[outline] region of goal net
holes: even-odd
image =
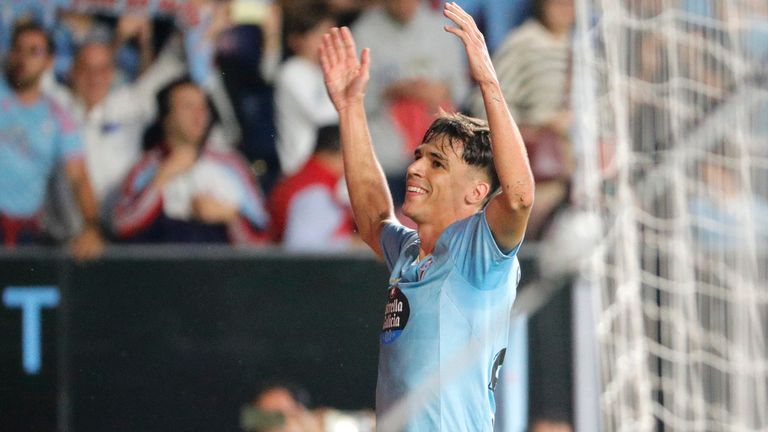
[[[601,237],[595,253],[591,254],[584,277],[592,286],[599,369],[601,426],[604,431],[768,431],[768,258],[768,1],[756,0],[577,0],[577,28],[575,37],[574,98],[577,116],[576,149],[581,175],[577,183],[579,205],[599,217]]]

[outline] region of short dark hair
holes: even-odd
[[[531,3],[531,17],[535,19],[540,23],[546,27],[547,26],[546,17],[545,13],[544,8],[546,4],[549,0],[533,0]]]
[[[297,35],[303,35],[309,32],[318,26],[323,20],[335,18],[329,7],[325,1],[315,0],[299,2],[296,7],[287,9],[283,21],[283,32],[286,36]]]
[[[308,1],[300,1],[295,5],[289,8],[286,8],[283,17],[282,45],[285,49],[283,60],[295,54],[289,42],[292,36],[302,36],[313,30],[323,21],[330,18],[335,24],[336,18],[325,1],[313,0]]]
[[[51,55],[55,54],[55,44],[52,36],[46,29],[46,28],[37,22],[32,20],[23,20],[18,22],[14,25],[11,40],[11,47],[14,47],[21,35],[28,32],[41,33],[44,37],[46,41],[48,54]]]
[[[320,127],[317,131],[317,136],[315,146],[314,153],[322,152],[327,153],[338,153],[341,151],[340,140],[340,133],[338,125],[328,125]]]
[[[491,183],[489,198],[494,195],[499,188],[500,184],[493,160],[493,155],[490,137],[490,130],[486,121],[481,119],[470,117],[460,113],[441,113],[426,132],[422,142],[427,142],[440,137],[447,137],[447,145],[456,152],[455,146],[458,141],[463,146],[462,153],[462,158],[468,165],[481,168],[485,171]]]

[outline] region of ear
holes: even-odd
[[[483,180],[476,180],[473,187],[470,191],[465,197],[466,203],[470,205],[479,205],[483,202],[490,192],[490,185],[487,181]]]

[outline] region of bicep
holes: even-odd
[[[522,241],[530,214],[531,207],[522,207],[518,209],[513,209],[509,207],[501,193],[499,194],[490,201],[485,211],[487,222],[495,241],[502,251],[510,251]]]
[[[358,229],[361,238],[376,254],[379,258],[386,258],[384,249],[382,247],[382,233],[386,224],[399,223],[393,215],[389,217],[380,219],[376,222],[372,222],[369,230],[364,234],[362,230]]]

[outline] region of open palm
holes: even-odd
[[[364,96],[365,88],[369,78],[369,50],[364,48],[358,61],[354,40],[348,28],[333,28],[330,32],[325,34],[320,49],[320,59],[327,91],[337,111],[341,111],[353,103],[362,102]]]

